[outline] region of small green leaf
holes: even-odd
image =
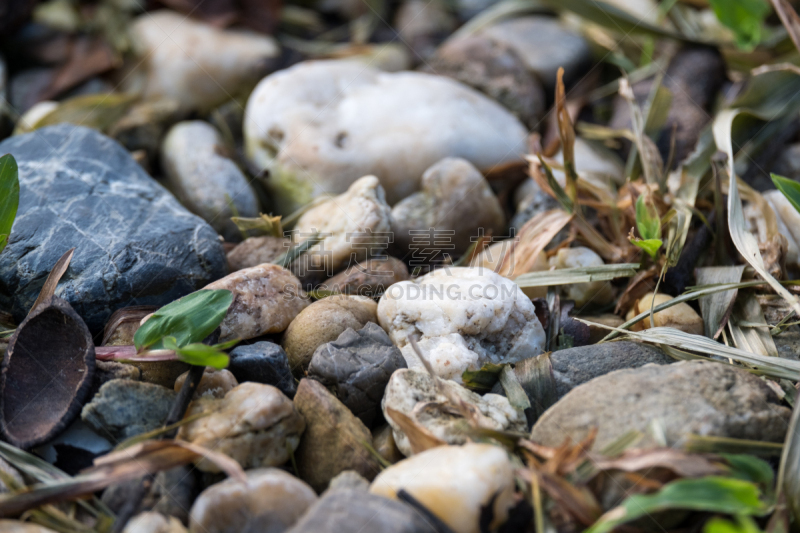
[[[200,343],[193,343],[177,349],[175,351],[179,359],[191,365],[206,366],[210,366],[219,370],[226,368],[229,363],[229,356],[214,346],[210,346]]]
[[[655,240],[661,238],[661,221],[657,210],[652,201],[648,202],[644,194],[639,196],[636,203],[636,218],[637,228],[641,238],[645,240]]]
[[[8,154],[0,157],[0,253],[4,249],[8,241],[18,208],[20,188],[18,178],[18,167],[15,159],[12,155]]]
[[[735,523],[720,517],[714,517],[707,522],[703,529],[703,533],[762,533],[762,531],[751,517],[744,516],[737,516]]]
[[[772,488],[774,480],[774,473],[772,467],[765,461],[752,455],[744,454],[720,454],[728,463],[731,469],[729,476],[738,479],[755,483],[768,490]]]
[[[777,189],[785,196],[798,212],[800,212],[800,183],[790,179],[772,173],[771,176],[773,182]]]
[[[233,299],[232,293],[227,290],[199,290],[161,308],[139,328],[134,336],[134,343],[138,351],[145,349],[155,349],[164,348],[162,341],[166,336],[173,336],[176,346],[183,347],[191,343],[200,342],[215,330],[225,317]]]
[[[721,23],[732,30],[736,37],[737,46],[743,49],[751,49],[760,43],[763,23],[770,10],[769,3],[765,0],[710,0],[710,4],[714,12]]]
[[[764,515],[770,507],[759,499],[760,493],[756,485],[742,480],[716,476],[708,476],[700,479],[680,479],[667,484],[659,491],[653,494],[629,496],[620,506],[604,514],[586,533],[607,533],[622,524],[652,513],[671,510],[689,510],[740,515]]]
[[[658,252],[663,243],[661,239],[649,239],[645,240],[635,239],[631,239],[630,242],[636,246],[642,249],[649,254],[651,258],[655,259]]]

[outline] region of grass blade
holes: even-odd
[[[710,294],[700,297],[700,304],[701,312],[704,323],[704,333],[709,338],[716,339],[725,327],[732,311],[734,302],[738,293],[738,289],[732,289],[727,291]],[[696,277],[698,284],[705,285],[720,283],[739,283],[745,268],[743,264],[739,266],[697,268]]]
[[[18,167],[15,159],[10,153],[0,157],[0,253],[4,249],[8,241],[18,208],[20,188],[18,177]]]
[[[521,287],[545,287],[555,285],[563,285],[577,283],[586,283],[594,281],[606,281],[621,277],[631,277],[635,275],[640,265],[636,263],[624,263],[620,264],[611,264],[599,266],[562,269],[528,273],[517,276],[514,281]]]

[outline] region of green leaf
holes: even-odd
[[[772,467],[765,461],[752,455],[744,454],[720,454],[728,463],[731,468],[730,475],[734,478],[755,483],[766,489],[771,489],[774,481],[774,473]]]
[[[714,517],[706,523],[702,533],[761,533],[762,531],[751,517],[744,516],[736,516],[736,522],[732,522],[720,517]]]
[[[18,178],[18,168],[15,159],[12,155],[8,154],[0,157],[0,253],[4,249],[8,241],[18,208],[20,188]]]
[[[631,243],[647,252],[654,260],[658,252],[663,243],[661,239],[649,239],[645,240],[635,239],[630,240]]]
[[[620,506],[606,513],[590,528],[585,531],[589,533],[606,533],[618,526],[646,515],[669,510],[690,510],[741,515],[764,515],[770,507],[759,499],[760,493],[757,486],[752,483],[741,480],[717,476],[709,476],[697,479],[680,479],[667,484],[658,492],[648,495],[636,495],[628,497]]]
[[[773,182],[777,189],[785,196],[798,212],[800,212],[800,183],[790,179],[772,173],[771,176]]]
[[[463,385],[469,389],[474,391],[483,393],[491,391],[494,385],[498,380],[505,365],[500,365],[491,363],[487,363],[478,370],[465,370],[462,374]]]
[[[641,194],[637,200],[635,208],[637,228],[642,239],[647,240],[655,240],[661,238],[661,221],[657,210],[652,201],[648,202],[645,198],[645,194]]]
[[[710,4],[714,12],[721,23],[732,30],[736,37],[737,46],[743,49],[753,49],[760,41],[763,22],[770,10],[769,4],[764,0],[710,0]]]
[[[193,343],[175,350],[179,359],[189,364],[201,366],[209,366],[219,370],[226,368],[229,363],[229,356],[214,346],[210,346],[200,343]]]
[[[134,343],[138,351],[145,349],[154,349],[165,348],[161,340],[169,336],[175,337],[176,346],[183,347],[191,343],[200,342],[215,330],[226,316],[227,311],[233,300],[233,294],[227,290],[199,290],[161,308],[138,329],[134,337]]]

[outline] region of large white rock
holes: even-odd
[[[162,165],[166,175],[169,188],[188,209],[202,217],[229,241],[237,241],[241,239],[239,230],[231,220],[231,216],[256,217],[259,212],[259,202],[248,180],[233,160],[223,155],[224,143],[220,135],[212,125],[200,120],[180,122],[172,127],[163,141],[161,153]]]
[[[278,56],[280,49],[272,37],[242,30],[222,30],[175,12],[163,10],[142,14],[130,26],[132,46],[137,57],[134,71],[125,78],[125,89],[140,91],[145,99],[173,98],[181,102],[185,109],[207,109],[240,93],[257,82],[269,69],[270,60]]]
[[[462,373],[467,369],[476,370],[486,363],[514,363],[543,353],[545,342],[545,333],[536,315],[531,301],[515,283],[484,268],[453,267],[440,269],[414,280],[397,283],[388,288],[378,303],[378,321],[402,352],[410,369],[422,365],[409,342],[410,335],[419,335],[418,345],[438,376],[460,382]]]
[[[442,446],[431,449],[404,460],[383,470],[371,484],[370,493],[396,499],[398,490],[403,489],[446,523],[456,533],[477,533],[481,530],[479,522],[482,507],[491,505],[493,518],[489,529],[493,530],[506,521],[509,509],[515,504],[513,466],[506,453],[502,448],[488,444],[467,444],[463,446]]]
[[[368,174],[376,174],[385,189],[389,203],[393,204],[418,189],[420,178],[427,168],[444,157],[463,157],[483,171],[504,163],[517,160],[526,152],[526,129],[512,114],[485,96],[451,79],[418,72],[385,73],[348,61],[307,61],[273,74],[261,81],[250,96],[245,112],[244,137],[248,156],[255,165],[269,170],[269,184],[276,198],[277,211],[285,213],[323,193],[341,193],[358,178]]]

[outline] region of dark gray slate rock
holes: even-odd
[[[94,335],[99,333],[114,309],[132,305],[164,305],[225,275],[225,257],[216,232],[200,218],[188,212],[171,194],[148,175],[117,142],[89,128],[60,124],[0,142],[0,154],[11,153],[19,164],[20,204],[8,245],[0,257],[0,308],[11,309],[16,319],[22,320],[34,302],[50,270],[61,255],[71,248],[76,248],[69,268],[63,277],[56,294],[67,300],[84,320]]]
[[[435,533],[433,527],[413,508],[401,502],[384,498],[358,489],[338,489],[329,492],[310,508],[301,520],[286,533],[359,533],[363,532],[378,533]]]
[[[267,341],[262,341],[249,345],[240,345],[230,352],[230,362],[227,369],[234,375],[239,383],[250,381],[274,386],[281,390],[288,398],[293,398],[296,392],[296,384],[290,368],[287,355],[281,346]]]
[[[776,442],[784,441],[791,411],[780,403],[775,392],[758,377],[742,369],[714,362],[700,361],[683,361],[667,365],[648,365],[635,369],[619,370],[594,379],[575,388],[546,411],[533,427],[532,440],[546,446],[560,446],[567,437],[574,442],[581,442],[595,426],[599,429],[593,448],[599,451],[633,429],[644,435],[635,447],[644,448],[659,445],[658,441],[652,438],[650,428],[656,423],[663,432],[667,446],[680,446],[692,434]]]
[[[114,379],[104,384],[92,401],[84,406],[80,418],[97,433],[115,444],[130,437],[156,429],[164,423],[177,393],[159,385],[127,379]]]
[[[392,374],[398,369],[408,367],[399,349],[393,345],[388,335],[379,325],[370,322],[358,331],[348,328],[336,340],[322,345],[315,351],[308,369],[308,376],[321,382],[369,428],[381,410],[380,404],[387,384]]]
[[[597,377],[604,375],[616,370],[637,368],[649,363],[664,365],[675,361],[657,348],[641,343],[622,341],[617,342],[583,346],[553,352],[550,356],[558,398],[562,397],[574,388]]]

